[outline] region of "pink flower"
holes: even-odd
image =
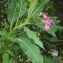
[[[50,26],[52,25],[53,21],[53,19],[49,19],[45,21],[45,28],[46,30],[50,30]]]
[[[53,19],[48,19],[47,21],[46,19],[45,25],[47,25],[51,26],[53,22]]]
[[[48,17],[48,13],[43,13],[43,15],[42,15],[45,21],[45,28],[46,30],[50,30],[50,26],[52,25],[53,21],[53,19],[51,19]]]
[[[42,15],[45,20],[48,19],[48,13],[43,13],[43,15]]]
[[[50,26],[49,25],[45,25],[45,29],[48,30],[50,30]]]

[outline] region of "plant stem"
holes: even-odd
[[[14,31],[18,29],[19,28],[21,28],[28,23],[28,19],[22,24],[21,22],[20,25],[16,26],[9,32],[8,37],[8,39],[13,32]]]

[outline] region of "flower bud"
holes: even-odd
[[[43,13],[43,15],[42,15],[45,20],[48,19],[48,13]]]

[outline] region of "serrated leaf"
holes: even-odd
[[[39,0],[33,0],[30,5],[28,13],[28,18],[29,20],[31,16],[36,5],[38,1]]]
[[[39,38],[39,37],[36,36],[33,31],[30,30],[26,27],[24,27],[24,32],[25,30],[27,34],[28,36],[28,37],[34,40],[35,44],[39,45],[41,48],[44,48],[42,43]]]
[[[49,2],[49,0],[41,0],[43,1],[39,1],[41,2],[37,4],[32,14],[32,17],[34,17],[41,12],[42,12],[43,8],[44,10],[45,4]]]
[[[19,19],[21,16],[22,18],[22,16],[25,12],[26,7],[25,4],[25,0],[12,0],[8,8],[8,20],[11,26],[15,23],[15,21]]]
[[[28,57],[33,63],[43,63],[43,58],[38,47],[38,45],[37,47],[34,43],[33,45],[32,42],[27,38],[22,36],[19,38],[15,38],[14,37],[13,42],[17,42],[20,46],[21,48]]]
[[[9,57],[8,53],[4,53],[2,57],[3,58],[3,62],[1,63],[9,63]]]

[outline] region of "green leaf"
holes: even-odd
[[[57,25],[54,24],[50,27],[52,28],[48,31],[46,31],[52,35],[52,36],[56,37],[56,36],[55,32],[59,30],[61,28]]]
[[[44,55],[44,62],[42,63],[55,63],[53,62],[51,57],[48,57]]]
[[[9,63],[16,63],[16,59],[11,58],[9,61]]]
[[[60,60],[57,58],[55,58],[54,61],[54,63],[60,63]]]
[[[6,30],[0,30],[0,35],[5,36],[8,34]]]
[[[0,50],[2,47],[2,43],[0,41]]]
[[[9,63],[9,57],[8,53],[4,53],[2,57],[3,58],[3,62],[1,63]]]
[[[41,12],[42,12],[43,8],[44,10],[45,4],[49,2],[49,0],[43,0],[39,2],[36,6],[33,12],[32,17],[34,17]]]
[[[17,20],[21,17],[22,17],[25,12],[26,7],[25,4],[25,0],[12,0],[8,8],[8,20],[11,26],[17,21],[15,20]]]
[[[3,47],[1,47],[0,52],[0,53],[4,53],[5,52],[5,48]]]
[[[28,18],[29,20],[31,16],[36,5],[38,1],[39,0],[33,0],[30,5],[28,13]]]
[[[45,30],[44,26],[41,26],[39,25],[42,29],[43,30],[47,32],[52,35],[52,36],[56,38],[56,36],[55,32],[59,30],[61,27],[57,25],[53,24],[50,28],[50,30],[46,31],[48,30]]]
[[[34,32],[30,30],[26,27],[24,27],[24,32],[25,30],[29,38],[33,39],[36,44],[43,48],[44,48],[42,43],[39,38],[40,37],[38,37],[33,33]]]
[[[23,61],[23,63],[33,63],[31,61],[27,62],[28,61]]]
[[[14,45],[10,46],[9,45],[9,49],[12,51],[16,51],[19,50],[19,47]]]
[[[16,42],[20,45],[21,48],[28,57],[33,63],[43,63],[43,58],[38,47],[39,46],[37,46],[30,41],[27,37],[22,36],[19,38],[15,38],[11,41]]]
[[[56,38],[56,36],[55,32],[58,31],[59,27],[60,26],[54,25],[52,25],[50,30],[47,30],[43,27],[45,26],[41,26],[39,25],[40,28],[42,28],[42,30],[47,32],[52,35],[52,36]],[[57,29],[57,27],[58,27],[58,28]]]

